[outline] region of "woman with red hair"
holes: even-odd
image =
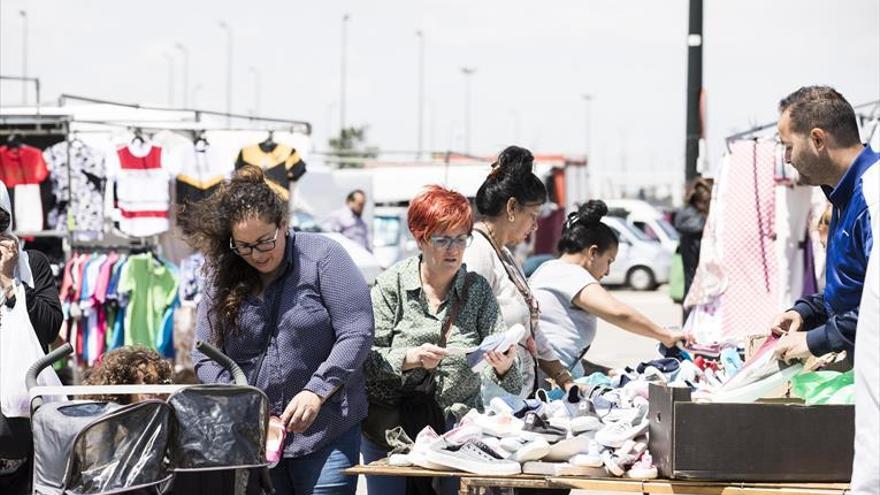
[[[378,277],[372,292],[375,323],[375,336],[373,346],[365,365],[370,412],[363,429],[362,452],[366,463],[385,457],[390,449],[385,436],[386,431],[399,426],[413,439],[426,426],[432,426],[438,434],[445,432],[472,407],[482,411],[481,374],[515,395],[523,385],[515,345],[503,352],[488,352],[485,357],[488,364],[481,373],[473,372],[466,359],[466,351],[480,344],[488,335],[506,330],[496,301],[488,282],[480,275],[467,272],[462,263],[465,248],[470,244],[473,225],[471,208],[466,198],[459,193],[437,186],[430,186],[411,201],[408,211],[408,225],[422,254],[398,262]],[[407,491],[405,478],[367,477],[368,491],[372,494],[402,494]]]

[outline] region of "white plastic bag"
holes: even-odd
[[[30,366],[45,355],[31,323],[26,307],[26,297],[23,284],[19,283],[16,290],[16,301],[14,307],[10,309],[5,304],[0,307],[0,409],[5,417],[30,417],[30,403],[25,381],[25,375]],[[37,381],[40,386],[60,386],[61,383],[53,368],[49,367],[41,371]]]

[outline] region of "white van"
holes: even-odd
[[[623,218],[628,223],[646,235],[650,239],[660,243],[667,252],[674,253],[679,243],[679,235],[673,226],[657,208],[642,200],[620,199],[618,200],[606,200],[605,202],[609,210],[609,215]]]
[[[619,242],[618,253],[608,275],[603,279],[603,283],[614,285],[627,285],[636,290],[654,290],[660,285],[668,282],[672,255],[658,243],[650,239],[639,230],[619,217],[605,216],[601,220],[617,234]]]

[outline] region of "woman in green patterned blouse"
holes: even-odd
[[[480,374],[473,372],[466,362],[466,352],[483,341],[488,335],[506,330],[496,300],[488,283],[481,275],[467,272],[462,263],[464,249],[470,243],[473,221],[470,205],[463,195],[437,186],[430,186],[411,201],[408,213],[408,224],[422,254],[398,262],[378,277],[372,293],[375,322],[375,338],[371,353],[365,364],[368,397],[371,405],[370,417],[365,423],[362,449],[366,463],[384,457],[388,450],[383,437],[385,429],[400,425],[413,438],[427,424],[442,434],[472,407],[482,411],[481,378],[491,380],[513,394],[520,392],[522,381],[516,350],[513,346],[503,353],[489,352],[485,358],[489,363]],[[385,484],[381,489],[382,494],[397,491]],[[380,481],[380,477],[370,477],[367,482]],[[378,493],[381,488],[377,487],[369,493]],[[371,430],[370,424],[382,426]]]

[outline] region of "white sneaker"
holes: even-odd
[[[479,425],[464,423],[466,424],[461,424],[442,435],[443,441],[448,445],[462,445],[470,441],[479,440],[482,436],[483,430]]]
[[[618,448],[622,446],[626,441],[634,438],[647,432],[649,427],[649,421],[643,418],[640,422],[634,425],[623,421],[609,425],[596,432],[595,439],[598,443],[607,447]]]
[[[435,444],[442,443],[442,438],[429,426],[427,426],[420,431],[415,440],[410,455],[410,461],[415,465],[425,469],[440,470],[444,470],[445,466],[434,463],[428,460],[427,456],[428,452],[432,449]]]
[[[570,420],[569,425],[572,434],[577,435],[586,432],[599,430],[602,426],[601,420],[594,416],[578,416]]]
[[[507,414],[499,414],[491,415],[481,414],[472,409],[461,419],[461,424],[465,425],[470,424],[480,428],[483,434],[499,438],[518,435],[522,430],[524,421]]]
[[[520,463],[541,460],[552,450],[550,445],[545,439],[532,439],[524,442],[517,451],[512,454],[512,459]]]
[[[598,443],[592,441],[589,446],[588,451],[589,452],[576,455],[569,460],[570,463],[574,465],[587,467],[598,468],[603,466],[603,460],[601,456],[601,449]]]
[[[649,452],[645,451],[640,458],[626,473],[627,477],[637,479],[655,479],[658,475],[658,470],[653,464],[653,459]]]
[[[512,456],[512,452],[506,449],[501,446],[501,441],[499,438],[488,436],[483,436],[480,441],[489,447],[497,454],[504,459],[508,459]]]
[[[592,438],[588,435],[581,435],[562,440],[552,445],[544,460],[552,462],[557,461],[566,461],[578,454],[588,452],[590,443],[592,442]]]
[[[479,441],[470,441],[458,447],[454,446],[439,448],[434,448],[428,451],[427,457],[430,462],[450,468],[462,471],[485,476],[500,476],[518,474],[522,471],[519,462],[503,459],[488,446]]]
[[[411,459],[409,454],[391,454],[388,459],[388,463],[390,466],[401,467],[408,467],[413,465],[412,459]]]

